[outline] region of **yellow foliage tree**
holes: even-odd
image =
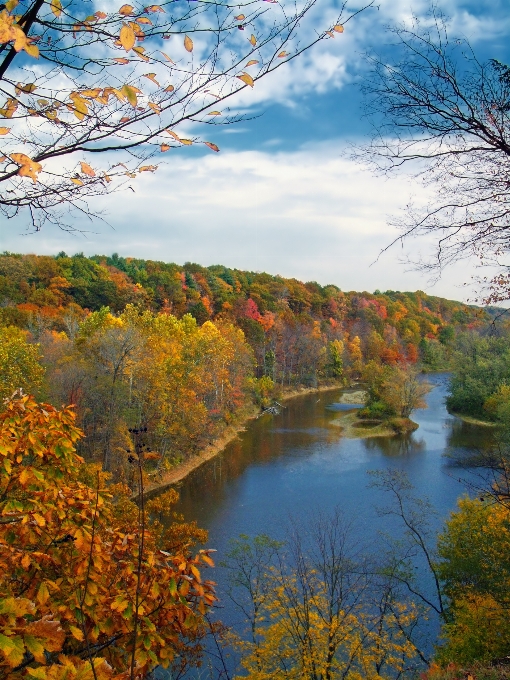
[[[104,474],[84,467],[74,448],[82,433],[74,426],[75,416],[68,408],[59,411],[48,405],[38,405],[31,397],[19,396],[8,402],[6,410],[0,417],[0,673],[11,678],[65,679],[141,678],[157,665],[167,667],[178,658],[179,665],[198,663],[206,609],[216,600],[212,582],[202,579],[200,569],[212,564],[208,551],[190,552],[195,538],[205,538],[195,527],[175,526],[166,532],[160,522],[149,524],[142,497],[139,506],[132,504],[120,487],[106,488]],[[162,512],[157,504],[148,510],[155,515]],[[112,501],[112,492],[121,500],[116,506]],[[87,475],[89,483],[80,480]]]

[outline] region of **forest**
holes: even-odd
[[[507,357],[510,348],[505,322],[494,325],[495,311],[414,292],[358,292],[220,266],[180,265],[111,256],[41,256],[4,253],[0,258],[0,392],[4,401],[0,415],[0,587],[0,677],[63,679],[150,678],[155,668],[168,668],[173,679],[200,668],[212,645],[241,654],[242,676],[257,680],[307,678],[315,680],[414,677],[425,658],[415,634],[431,606],[443,624],[442,640],[426,678],[456,678],[462,664],[485,663],[507,654],[508,530],[507,427],[510,423]],[[407,556],[373,562],[352,550],[339,519],[319,519],[311,529],[317,550],[307,553],[297,534],[285,546],[269,537],[235,539],[227,561],[232,587],[252,623],[252,637],[240,640],[211,615],[218,597],[207,570],[215,564],[205,531],[173,511],[178,496],[174,488],[148,501],[144,489],[221,437],[225,430],[298,388],[365,386],[365,416],[409,416],[422,397],[403,405],[395,386],[409,385],[410,374],[451,369],[450,409],[500,424],[496,457],[491,453],[492,482],[482,493],[494,502],[464,499],[443,530],[436,549],[430,545],[405,479],[375,480],[394,496],[414,549],[426,556],[437,586],[437,604],[414,597]],[[216,678],[231,678],[225,667]],[[491,561],[486,560],[487,540],[491,546]]]

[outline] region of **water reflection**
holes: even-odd
[[[363,444],[367,451],[375,451],[389,457],[407,457],[419,454],[425,451],[426,445],[426,439],[418,438],[415,434],[390,437],[373,437],[362,440]]]

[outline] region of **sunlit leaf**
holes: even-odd
[[[171,147],[170,145],[166,144],[161,144],[160,149],[163,153],[164,152],[168,151]]]
[[[95,15],[98,19],[103,19],[107,18],[107,14],[101,11],[97,11],[96,10]]]
[[[334,31],[339,33],[343,33],[344,32],[344,28],[343,25],[335,25],[333,28]]]
[[[42,169],[42,165],[35,161],[25,154],[21,153],[13,153],[10,157],[14,162],[20,166],[20,167],[17,173],[20,176],[26,176],[31,178],[35,184],[37,180],[37,175]],[[44,523],[44,518],[38,516],[43,521]],[[43,524],[39,526],[45,525]]]
[[[163,90],[166,92],[173,92],[175,88],[174,87],[173,85],[169,85]]]
[[[243,14],[241,14],[235,17],[235,18],[237,21],[241,21],[245,19],[245,15]]]
[[[136,41],[135,33],[132,27],[128,24],[124,24],[121,29],[119,37],[119,40],[123,48],[127,51],[131,50],[134,46]]]
[[[193,50],[193,42],[191,38],[188,38],[190,37],[186,35],[184,41],[184,45],[185,49],[189,52],[192,52]]]
[[[121,89],[121,91],[125,96],[129,103],[133,106],[137,106],[137,93],[140,93],[140,90],[132,86],[124,85]]]
[[[165,11],[161,6],[157,5],[152,5],[145,8],[146,13],[147,12],[158,12],[165,13]]]
[[[141,17],[137,18],[137,23],[142,24],[147,24],[152,25],[152,22],[146,17]]]
[[[236,77],[245,83],[245,84],[250,86],[251,87],[255,86],[254,85],[254,81],[252,77],[248,74],[244,73]]]
[[[180,142],[181,141],[179,136],[174,131],[170,130],[165,130],[165,132],[171,136],[176,140]]]
[[[161,53],[165,59],[167,61],[173,64],[175,63],[166,53],[162,52]]]
[[[129,60],[125,58],[115,58],[114,61],[120,64],[128,64],[129,62]]]
[[[154,73],[150,73],[146,74],[143,74],[143,78],[144,77],[150,80],[156,84],[159,88],[159,84],[160,85],[156,78],[156,74]]]
[[[188,139],[184,139],[182,138],[179,140],[182,144],[187,145],[192,145],[192,140]]]
[[[123,16],[129,16],[133,14],[134,12],[134,7],[128,4],[125,4],[120,8],[118,13],[122,15]]]
[[[51,10],[56,17],[60,16],[62,12],[62,7],[61,0],[51,0]]]
[[[284,51],[280,52],[277,56],[279,57],[277,58],[283,58],[287,56],[288,56],[288,52]]]
[[[80,162],[82,174],[83,173],[93,178],[96,174],[94,170],[93,170],[91,166],[84,162]]]
[[[33,93],[36,89],[36,85],[33,83],[23,84],[18,82],[15,88],[15,91],[17,95],[23,92],[24,93],[29,94]]]
[[[330,36],[332,38],[334,38],[335,37],[333,32],[328,30],[327,32],[326,30],[326,34]]]
[[[138,46],[133,48],[133,50],[143,61],[148,62],[149,58],[144,54],[145,50],[146,49],[140,46]]]
[[[204,142],[206,146],[207,146],[211,149],[216,152],[219,152],[219,147],[213,143],[209,142]]]
[[[39,56],[39,48],[34,44],[28,44],[28,42],[24,48],[26,53],[30,56],[34,58],[38,58]]]
[[[11,129],[11,128],[4,127],[0,127],[0,135],[5,135],[9,133]]]
[[[247,67],[258,64],[260,62],[257,60],[249,60],[245,66],[246,67]]]
[[[252,34],[249,40],[252,46],[255,46],[257,42],[257,41],[254,35]]]
[[[5,8],[6,8],[8,12],[12,12],[13,9],[19,4],[19,0],[7,0],[9,1],[5,4]]]
[[[156,113],[158,114],[161,113],[161,107],[157,104],[153,102],[148,102],[148,106]]]
[[[78,178],[71,178],[71,182],[72,182],[77,185],[80,186],[84,184],[83,181]]]
[[[213,116],[217,116],[222,115],[222,112],[218,111],[212,111],[208,113],[208,115]]]

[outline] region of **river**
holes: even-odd
[[[483,445],[490,436],[490,429],[466,423],[448,414],[445,407],[448,379],[446,374],[432,374],[425,377],[432,387],[426,398],[427,408],[415,411],[412,418],[420,426],[412,435],[361,439],[346,439],[335,422],[347,407],[338,403],[342,390],[310,394],[287,401],[279,415],[262,417],[249,423],[245,431],[218,456],[193,472],[180,486],[180,501],[177,510],[209,531],[209,545],[217,549],[218,561],[226,553],[229,539],[243,534],[254,535],[263,533],[282,539],[289,518],[302,525],[318,509],[327,513],[338,507],[350,518],[354,518],[360,542],[369,544],[376,540],[380,531],[398,532],[399,528],[377,513],[377,508],[387,504],[388,499],[382,491],[370,487],[370,470],[399,470],[405,472],[414,487],[417,496],[428,498],[437,514],[430,517],[434,530],[438,530],[466,488],[462,481],[465,472],[453,465],[448,453]],[[219,568],[214,575],[221,599],[223,577]],[[224,600],[223,618],[231,623],[235,620]]]

